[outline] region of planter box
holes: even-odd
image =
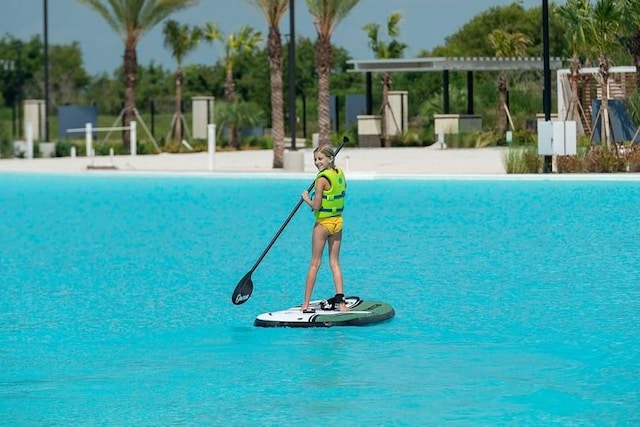
[[[381,147],[381,116],[377,115],[357,115],[358,125],[358,131],[359,147]]]
[[[436,135],[441,133],[448,134],[457,134],[467,132],[478,131],[478,132],[482,130],[482,119],[480,115],[454,114],[434,114],[434,130]]]
[[[54,142],[40,142],[39,145],[40,157],[47,158],[55,157],[55,153],[56,143]]]

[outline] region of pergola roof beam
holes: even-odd
[[[431,57],[429,58],[356,60],[346,61],[354,67],[348,72],[415,72],[442,71],[446,70],[455,71],[488,71],[517,70],[521,71],[532,70],[544,70],[543,57]],[[550,69],[556,70],[562,68],[563,58],[550,58]]]

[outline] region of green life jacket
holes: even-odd
[[[342,170],[336,167],[335,169],[326,169],[318,173],[316,177],[316,182],[320,177],[324,177],[330,182],[330,189],[323,191],[321,207],[319,211],[315,212],[315,217],[318,219],[337,216],[341,215],[344,208],[346,184],[346,179]]]

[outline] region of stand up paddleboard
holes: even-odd
[[[345,312],[340,312],[337,307],[333,309],[323,309],[325,301],[312,301],[309,307],[314,309],[315,313],[303,313],[300,305],[289,309],[260,314],[254,321],[254,326],[265,327],[320,327],[343,326],[361,326],[374,324],[391,319],[395,314],[394,309],[387,303],[379,301],[371,301],[361,300],[358,296],[345,297],[345,302],[349,311]]]

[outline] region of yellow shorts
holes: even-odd
[[[330,217],[318,219],[317,223],[321,224],[325,228],[326,228],[330,235],[336,234],[342,230],[343,226],[343,220],[342,216],[333,216],[335,217]]]

